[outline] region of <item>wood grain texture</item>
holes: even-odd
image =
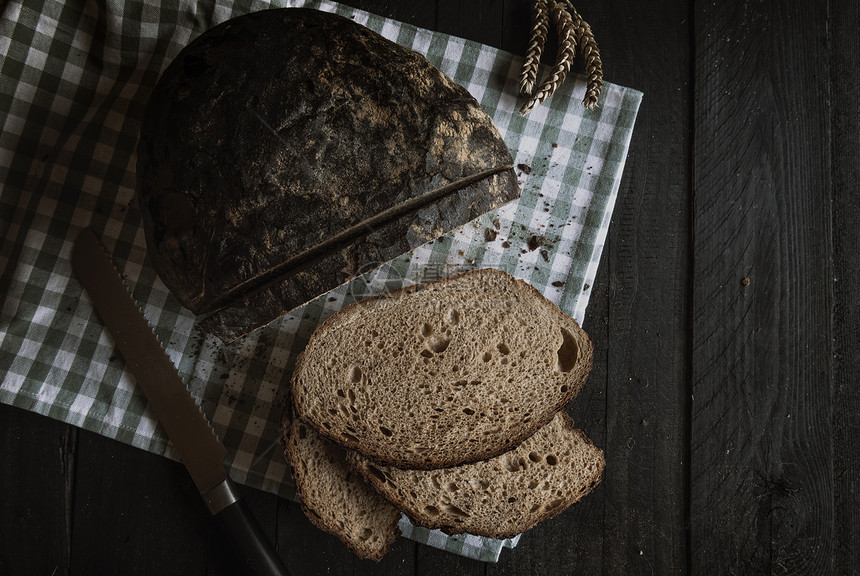
[[[833,452],[835,543],[833,559],[833,574],[860,574],[860,441],[860,389],[857,385],[860,372],[860,297],[860,205],[857,187],[860,180],[860,38],[860,3],[832,1],[828,7],[830,90],[830,165],[832,200],[831,206],[833,257],[833,364],[832,369],[833,391]]]
[[[179,464],[124,445],[90,432],[81,431],[77,449],[75,475],[75,496],[71,553],[75,572],[91,574],[226,574],[235,566],[225,544],[219,539],[217,523],[211,519],[186,470]]]
[[[697,2],[695,13],[695,111],[694,166],[693,394],[691,452],[692,573],[749,574],[832,574],[833,494],[830,358],[832,264],[830,258],[831,229],[828,162],[827,107],[818,78],[827,78],[827,15],[824,3]]]
[[[0,404],[0,495],[0,574],[66,574],[70,564],[70,523],[69,512],[73,504],[71,500],[73,492],[69,480],[74,467],[74,448],[76,433],[71,426],[16,408]],[[20,554],[21,550],[38,553]]]
[[[603,573],[678,574],[686,570],[685,502],[686,498],[685,411],[688,405],[689,292],[690,262],[689,145],[691,101],[688,94],[690,66],[688,6],[683,2],[665,1],[650,5],[648,11],[626,11],[621,5],[582,6],[577,9],[596,31],[604,58],[606,80],[646,90],[601,265],[609,276],[595,287],[601,294],[589,306],[585,329],[595,335],[605,329],[605,344],[597,344],[606,356],[605,392],[584,405],[582,418],[595,413],[602,402],[605,412],[605,445],[607,465],[604,482]],[[643,46],[652,46],[660,56],[660,65],[643,66]]]

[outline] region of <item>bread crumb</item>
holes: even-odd
[[[744,287],[746,287],[750,285],[751,281],[752,280],[748,277],[746,277],[742,279],[741,284]]]
[[[530,251],[533,251],[544,244],[547,240],[546,236],[538,235],[534,235],[529,238],[528,243],[528,247]]]

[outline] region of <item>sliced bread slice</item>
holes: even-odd
[[[363,480],[360,474],[350,469],[346,462],[344,450],[320,436],[299,420],[294,420],[285,439],[285,454],[292,467],[299,497],[306,515],[318,527],[336,536],[362,558],[380,561],[400,533],[398,526],[401,513]]]
[[[572,419],[561,411],[551,422],[513,450],[487,461],[439,470],[406,470],[376,464],[354,451],[347,454],[348,463],[363,475],[369,483],[407,515],[414,523],[430,528],[438,528],[449,533],[467,533],[495,538],[512,537],[561,512],[593,490],[600,482],[604,465],[603,453],[579,430],[574,428]]]
[[[299,417],[325,436],[376,461],[403,468],[434,469],[483,460],[512,449],[545,424],[579,392],[592,366],[592,343],[578,324],[531,286],[499,270],[481,269],[407,288],[350,305],[321,324],[298,360],[292,378],[293,402]]]

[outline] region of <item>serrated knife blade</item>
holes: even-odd
[[[129,292],[107,254],[91,230],[85,228],[78,235],[73,246],[71,258],[73,268],[134,377],[147,399],[152,409],[209,508],[239,545],[247,566],[256,573],[285,575],[289,573],[256,522],[228,476],[224,461],[227,452],[189,391],[153,330]]]

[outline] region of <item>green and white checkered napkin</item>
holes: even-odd
[[[393,21],[329,2],[167,2],[157,7],[139,0],[78,3],[9,0],[2,8],[0,23],[0,197],[0,400],[169,457],[175,455],[77,281],[73,279],[69,261],[71,243],[81,228],[91,226],[106,247],[129,287],[228,449],[231,476],[239,482],[293,498],[293,486],[278,442],[280,417],[294,360],[319,322],[357,298],[470,268],[497,267],[525,280],[582,323],[616,196],[641,93],[606,83],[598,109],[590,113],[579,104],[586,86],[581,78],[568,82],[546,103],[524,118],[518,114],[517,77],[522,59],[493,48]],[[470,91],[493,118],[514,156],[522,189],[522,198],[322,296],[231,346],[195,329],[195,317],[176,301],[150,267],[134,193],[137,137],[144,104],[159,75],[180,49],[204,30],[236,15],[277,6],[307,5],[342,14],[422,54]],[[502,548],[517,543],[469,536],[451,537],[411,525],[405,518],[400,525],[406,537],[477,559],[496,561]]]

